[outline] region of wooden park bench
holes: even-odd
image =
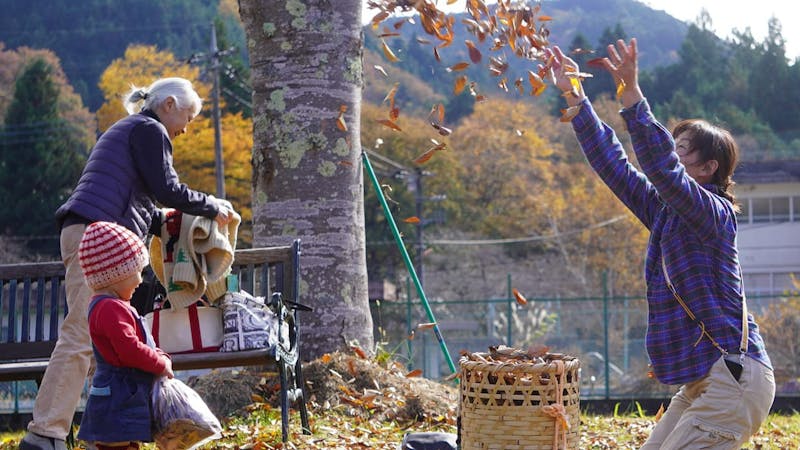
[[[290,402],[298,402],[303,434],[310,434],[299,352],[297,317],[298,304],[300,240],[295,240],[291,246],[236,250],[231,272],[237,279],[239,288],[255,296],[263,296],[276,312],[289,326],[289,342],[281,342],[272,349],[249,350],[237,352],[212,352],[177,354],[171,355],[173,370],[206,369],[249,366],[265,366],[277,369],[280,380],[280,395],[283,442],[288,440]],[[58,337],[58,329],[66,313],[63,262],[54,262],[0,265],[0,382],[31,380],[41,381]]]

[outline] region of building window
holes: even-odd
[[[746,198],[740,200],[740,205],[741,211],[739,217],[741,223],[789,222],[800,221],[800,197],[795,196],[793,197],[755,198]]]
[[[750,198],[751,204],[751,219],[752,223],[758,223],[769,222],[771,214],[770,209],[770,198]]]
[[[771,222],[787,222],[791,220],[790,212],[791,206],[791,198],[787,197],[770,198]]]

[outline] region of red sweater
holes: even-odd
[[[91,338],[94,345],[108,364],[118,367],[130,367],[158,375],[164,372],[166,368],[166,359],[170,357],[159,348],[152,348],[147,345],[145,336],[138,330],[136,311],[130,306],[129,302],[114,298],[97,302],[89,317],[89,329]]]

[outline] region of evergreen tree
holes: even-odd
[[[0,203],[4,206],[0,210],[0,231],[12,235],[30,236],[55,235],[57,230],[53,216],[54,211],[66,198],[80,173],[85,157],[84,145],[79,137],[83,133],[58,115],[57,105],[60,91],[52,79],[52,68],[42,59],[34,59],[25,69],[15,84],[15,93],[7,114],[0,141]],[[58,250],[51,240],[32,240],[29,247],[38,250]]]
[[[594,77],[590,83],[584,83],[584,89],[587,95],[590,99],[594,99],[603,94],[614,96],[616,91],[615,84],[610,74],[605,69],[593,70]],[[617,23],[614,28],[606,27],[598,40],[597,51],[597,56],[606,57],[608,45],[615,44],[618,39],[627,40],[627,36],[621,24]]]

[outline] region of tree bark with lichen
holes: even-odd
[[[300,301],[314,307],[314,313],[301,313],[302,357],[307,360],[354,344],[369,350],[373,345],[372,322],[369,310],[365,250],[363,176],[360,160],[360,108],[362,83],[362,56],[361,0],[239,0],[240,13],[247,37],[253,85],[253,230],[255,246],[287,245],[296,237],[302,241]]]

